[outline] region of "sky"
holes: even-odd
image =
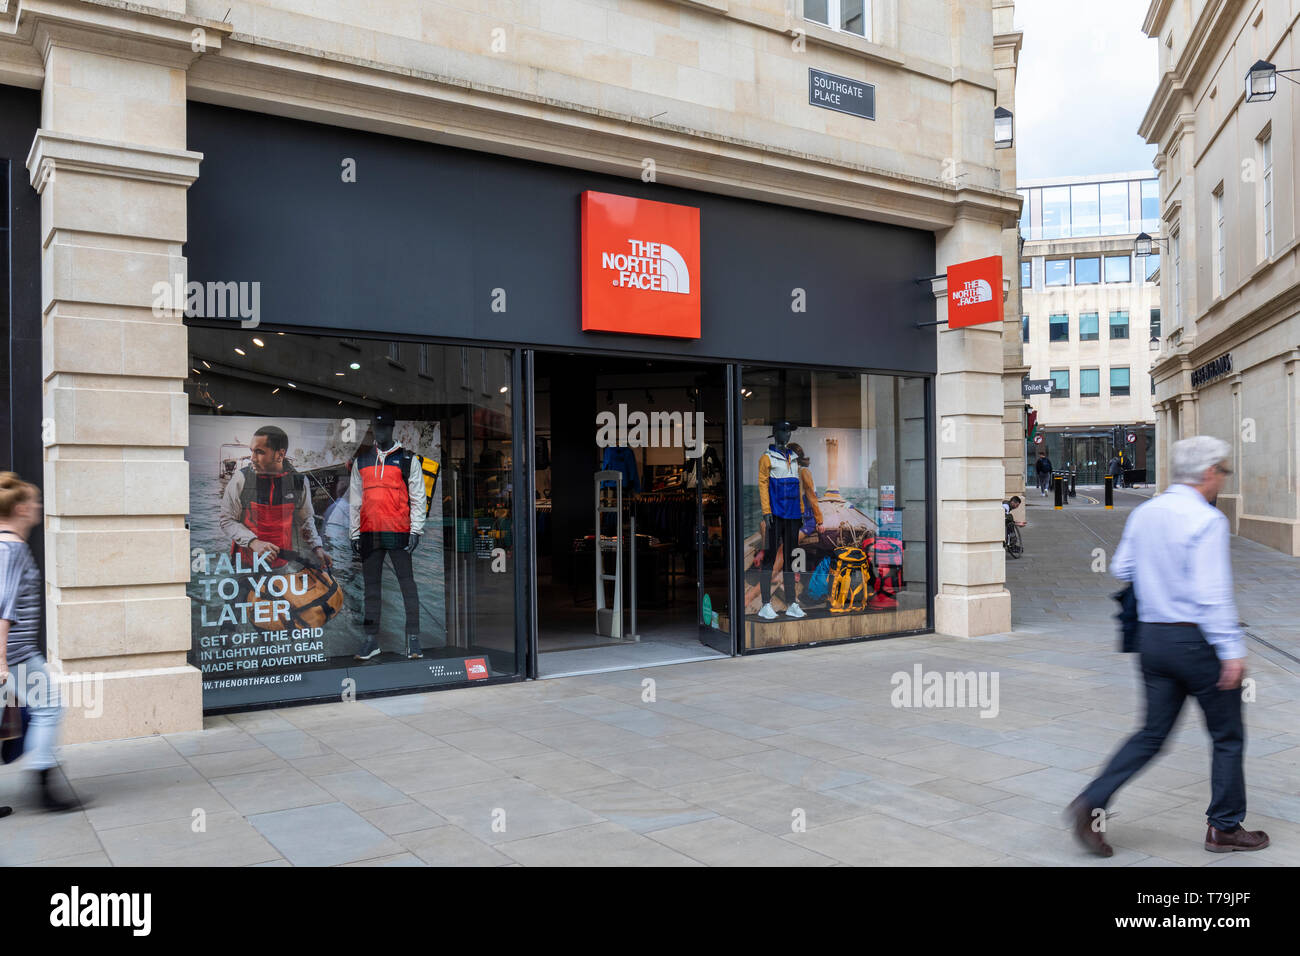
[[[1015,24],[1024,33],[1016,89],[1015,129],[1018,175],[1021,180],[1149,170],[1156,150],[1136,134],[1157,82],[1157,40],[1146,37],[1141,28],[1149,0],[1016,0]]]

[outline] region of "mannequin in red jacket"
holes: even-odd
[[[382,572],[386,556],[401,586],[406,619],[404,656],[415,659],[423,656],[420,638],[418,591],[413,577],[411,556],[418,546],[426,518],[425,489],[420,457],[393,439],[395,416],[387,410],[375,413],[372,422],[373,445],[362,449],[353,463],[349,491],[350,532],[353,552],[362,562],[365,591],[362,645],[355,657],[366,661],[381,653],[378,642],[382,602]]]

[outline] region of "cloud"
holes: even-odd
[[[1016,135],[1018,174],[1020,180],[1150,170],[1156,147],[1147,145],[1136,132],[1157,85],[1158,42],[1142,33],[1141,24],[1148,6],[1147,0],[1016,0],[1016,24],[1024,33],[1016,90]]]

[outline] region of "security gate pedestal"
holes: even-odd
[[[616,470],[606,470],[595,473],[595,584],[596,634],[623,640],[622,563],[623,548],[622,527],[622,495],[623,473]],[[605,574],[604,567],[605,537],[602,532],[603,516],[609,514],[615,515],[615,533],[612,540],[615,557],[613,574]],[[611,581],[614,585],[612,606],[606,604],[605,583]],[[613,483],[613,489],[603,487],[606,482]],[[606,503],[612,499],[613,504]]]

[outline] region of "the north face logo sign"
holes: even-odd
[[[1003,321],[1003,283],[1002,260],[1000,256],[989,256],[981,259],[950,265],[946,273],[948,294],[947,305],[947,322],[949,330],[975,325]]]
[[[962,288],[953,290],[951,294],[955,306],[965,306],[983,302],[990,302],[993,298],[993,290],[989,282],[983,279],[978,279],[964,283]]]
[[[588,190],[581,195],[582,242],[581,255],[582,303],[582,327],[585,331],[700,338],[701,274],[700,216],[699,208]]]
[[[648,242],[629,238],[627,252],[603,252],[602,257],[602,268],[618,273],[612,280],[612,285],[683,294],[689,294],[691,286],[689,271],[683,256],[666,243]]]

